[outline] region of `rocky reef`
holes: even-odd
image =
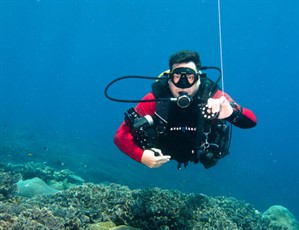
[[[69,187],[51,195],[40,195],[29,198],[18,195],[16,184],[18,178],[27,179],[23,177],[23,171],[18,167],[9,166],[2,169],[1,178],[9,185],[7,190],[1,190],[2,198],[0,204],[0,229],[7,229],[146,229],[159,229],[163,230],[172,229],[250,229],[292,229],[271,220],[274,218],[259,212],[251,205],[233,198],[225,197],[209,197],[203,194],[188,194],[177,191],[164,190],[157,188],[138,190],[132,190],[128,187],[117,184],[101,184],[83,183],[78,177]],[[55,173],[51,171],[52,177],[45,173],[46,177],[42,176],[44,170],[40,170],[39,178],[46,182],[55,181],[59,182],[57,178],[52,178]],[[60,179],[68,181],[68,176]],[[17,169],[15,173],[11,173],[13,169]]]

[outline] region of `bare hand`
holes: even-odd
[[[221,98],[212,99],[214,98],[209,98],[207,104],[208,108],[208,113],[219,113],[218,119],[224,119],[228,117],[233,113],[233,109],[230,104],[228,100],[223,96],[219,97]]]
[[[160,149],[152,148],[150,149],[148,149],[144,150],[141,160],[141,163],[149,167],[150,168],[157,168],[169,161],[171,157],[168,155],[163,155]],[[157,154],[159,156],[156,156]],[[156,155],[155,154],[156,152]]]

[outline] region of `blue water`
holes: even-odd
[[[113,144],[113,135],[123,119],[123,112],[135,104],[116,103],[106,99],[103,93],[105,86],[116,77],[127,75],[156,76],[167,68],[169,55],[182,49],[193,49],[200,53],[203,64],[220,66],[219,38],[217,4],[216,0],[159,1],[139,0],[98,1],[0,0],[0,44],[1,70],[0,74],[1,162],[21,162],[35,161],[59,168],[69,168],[87,180],[97,183],[105,181],[120,183],[134,188],[159,187],[167,189],[177,189],[184,192],[204,193],[211,196],[221,195],[232,196],[252,204],[262,212],[275,203],[285,206],[299,219],[299,169],[298,130],[299,101],[297,97],[299,52],[299,4],[297,0],[221,1],[221,12],[224,80],[224,89],[240,104],[253,110],[258,118],[258,127],[248,130],[234,129],[230,155],[219,162],[216,167],[206,170],[200,165],[189,165],[187,170],[178,171],[174,161],[158,169],[149,169],[133,161],[119,151]],[[139,99],[150,90],[150,81],[130,81],[121,83],[109,92],[120,98]]]

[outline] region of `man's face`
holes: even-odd
[[[200,83],[200,79],[196,80],[198,81],[190,87],[188,88],[180,88],[174,84],[178,82],[181,76],[179,75],[173,74],[173,80],[170,79],[168,82],[170,89],[174,97],[179,97],[179,92],[184,92],[193,97],[196,93],[199,87]],[[175,72],[176,69],[181,68],[189,68],[193,70],[197,73],[198,71],[194,62],[189,62],[185,63],[177,63],[172,66],[172,73]],[[187,81],[191,84],[192,84],[192,80],[193,76],[188,76],[188,74],[185,76]]]

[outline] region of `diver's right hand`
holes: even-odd
[[[157,168],[169,161],[171,157],[168,155],[163,155],[160,149],[152,148],[150,149],[148,149],[144,150],[141,160],[141,163],[149,167],[150,168]]]

